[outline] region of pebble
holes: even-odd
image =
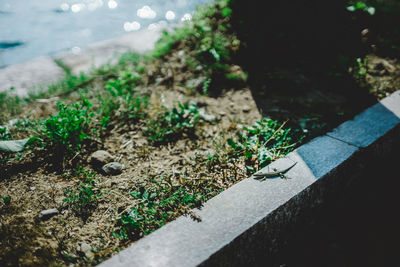
[[[106,174],[113,175],[117,175],[122,173],[122,169],[124,168],[124,165],[117,162],[111,162],[107,164],[105,164],[102,168],[102,169]]]
[[[60,212],[56,209],[54,208],[52,209],[42,210],[39,214],[39,218],[43,220],[46,220],[52,217],[53,216],[58,214]]]
[[[86,243],[82,243],[79,248],[78,251],[82,252],[86,257],[90,259],[94,257],[94,255],[92,251],[91,252],[91,247],[90,245]]]
[[[101,166],[110,162],[115,158],[107,151],[103,150],[99,150],[93,153],[92,154],[90,158],[90,163],[94,165],[95,166]]]
[[[206,80],[206,78],[204,77],[197,77],[199,78],[195,78],[187,81],[186,83],[186,87],[192,89],[202,89],[203,85]]]
[[[37,188],[34,186],[33,186],[29,188],[31,189],[29,190],[33,191]]]
[[[178,55],[179,57],[183,57],[185,53],[185,51],[184,50],[180,50],[179,52],[178,50]]]

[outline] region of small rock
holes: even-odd
[[[86,243],[82,243],[80,246],[79,251],[83,253],[86,257],[90,259],[94,257],[94,255],[92,251],[91,252],[91,247],[90,245]]]
[[[185,51],[184,50],[180,50],[179,52],[178,50],[178,55],[179,57],[183,57],[185,53]]]
[[[219,114],[221,116],[225,116],[226,114],[226,112],[222,111],[220,111]]]
[[[186,82],[186,87],[190,89],[195,89],[199,90],[202,89],[203,85],[206,80],[206,78],[204,77],[198,77],[200,78],[191,79]]]
[[[39,214],[39,218],[43,220],[45,220],[51,218],[53,216],[58,214],[59,213],[57,209],[53,208],[55,209],[42,210]]]
[[[19,119],[15,118],[10,120],[9,121],[8,123],[10,127],[12,127],[17,123],[19,122]]]
[[[121,190],[125,190],[127,188],[124,186],[119,186],[120,191]]]
[[[117,162],[110,162],[102,167],[102,169],[106,174],[113,175],[117,175],[122,173],[122,169],[124,168],[124,165]]]
[[[29,190],[33,191],[37,188],[34,186],[33,186],[29,188],[31,189]]]
[[[98,150],[91,155],[90,159],[90,163],[95,166],[102,166],[112,161],[114,158],[110,153],[104,150]]]

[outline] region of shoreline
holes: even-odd
[[[109,62],[113,62],[114,56],[128,51],[132,51],[142,53],[152,50],[155,44],[161,35],[161,32],[164,28],[150,30],[146,29],[122,35],[116,38],[106,40],[89,44],[88,48],[77,54],[70,52],[63,52],[59,53],[54,56],[45,56],[33,59],[24,63],[11,65],[4,68],[0,69],[0,93],[7,92],[11,92],[21,97],[27,97],[30,89],[37,87],[45,86],[63,78],[66,71],[55,62],[60,60],[66,67],[70,68],[72,73],[76,74],[87,71],[92,67],[98,67]]]

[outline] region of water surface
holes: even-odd
[[[80,0],[35,0],[30,1],[24,0],[2,0],[0,4],[0,68],[13,64],[25,62],[40,56],[49,56],[68,50],[77,53],[86,48],[88,44],[99,41],[116,37],[128,32],[157,27],[167,23],[174,23],[190,18],[196,6],[211,1],[209,0]]]

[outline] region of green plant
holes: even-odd
[[[232,11],[228,6],[229,1],[219,0],[212,4],[208,4],[197,9],[191,21],[184,24],[182,28],[178,28],[171,32],[165,31],[162,37],[156,45],[152,55],[157,58],[165,56],[173,48],[180,46],[190,47],[190,51],[187,51],[186,60],[190,68],[195,68],[199,65],[204,65],[204,75],[212,79],[213,83],[222,80],[226,79],[225,74],[229,72],[229,67],[233,54],[238,50],[240,43],[231,29],[230,20]],[[208,91],[210,84],[209,82],[203,89],[203,93]]]
[[[119,72],[118,77],[117,79],[113,78],[108,80],[105,87],[108,92],[114,97],[119,97],[124,95],[128,93],[132,93],[133,92],[133,88],[140,82],[141,78],[142,78],[140,74],[132,70],[126,69]]]
[[[359,1],[347,7],[347,10],[353,12],[360,10],[366,12],[371,15],[374,15],[376,10],[375,11],[375,7],[371,6],[368,6],[366,3]]]
[[[12,135],[9,132],[7,127],[5,126],[1,126],[0,124],[0,140],[8,140],[12,139]]]
[[[130,69],[124,69],[126,70],[121,70],[116,78],[109,79],[105,85],[106,95],[102,94],[99,98],[101,105],[100,113],[103,117],[101,120],[101,125],[103,128],[107,127],[110,121],[117,115],[123,118],[123,119],[134,120],[145,117],[145,109],[148,104],[148,98],[135,92],[134,88],[141,83],[142,76],[137,72]],[[142,71],[139,67],[140,72]]]
[[[71,74],[71,70],[67,68],[63,70],[65,70],[65,78],[60,81],[54,83],[44,88],[42,87],[36,88],[36,90],[31,90],[29,93],[29,97],[33,99],[40,98],[46,98],[51,97],[56,95],[60,96],[64,96],[69,94],[73,92],[87,87],[95,80],[95,76],[81,72],[79,75],[75,75]]]
[[[175,107],[170,110],[164,109],[164,112],[160,114],[155,120],[150,120],[144,133],[149,139],[153,144],[157,144],[166,143],[180,137],[184,133],[189,134],[193,134],[195,126],[198,122],[201,117],[200,113],[195,104],[189,103],[191,104],[179,104],[178,108]]]
[[[94,189],[95,183],[94,181],[95,173],[90,171],[87,171],[80,169],[74,173],[81,179],[81,182],[76,190],[66,190],[64,193],[65,197],[63,201],[72,207],[74,211],[80,214],[86,214],[90,209],[96,202],[101,195],[101,193]]]
[[[361,58],[357,58],[356,61],[357,64],[355,68],[356,70],[356,74],[359,76],[365,76],[367,74],[368,68],[368,60],[366,56],[363,60]]]
[[[247,170],[250,172],[256,171],[260,168],[265,166],[275,159],[280,157],[291,151],[295,143],[301,140],[295,140],[290,128],[284,128],[285,123],[281,124],[271,119],[264,119],[257,121],[252,127],[243,127],[243,130],[237,132],[237,141],[231,139],[227,139],[227,144],[233,149],[230,153],[237,157],[242,157],[245,161]]]
[[[9,196],[5,196],[1,198],[4,204],[8,205],[11,201],[11,197]]]
[[[86,98],[83,98],[82,102],[73,104],[70,108],[62,103],[58,102],[59,111],[57,115],[52,116],[43,122],[44,130],[44,134],[48,139],[51,144],[56,146],[67,152],[74,153],[78,151],[83,141],[89,138],[90,130],[89,126],[94,115],[90,110],[91,104]]]
[[[25,101],[19,97],[15,95],[12,95],[7,92],[0,92],[0,124],[6,123],[9,118],[14,115],[19,113],[22,109],[22,105]],[[14,89],[12,88],[9,90],[11,91]]]
[[[161,184],[157,184],[154,186],[147,189],[141,186],[138,191],[131,192],[131,196],[140,201],[136,206],[125,212],[118,218],[116,224],[117,230],[113,232],[114,236],[124,240],[134,240],[139,238],[142,234],[146,235],[162,226],[168,221],[174,219],[174,214],[179,214],[176,210],[180,210],[180,214],[185,211],[181,209],[188,209],[199,206],[204,199],[199,193],[193,193],[183,186],[177,187],[164,186]]]
[[[166,54],[171,51],[172,48],[176,45],[178,41],[183,39],[192,34],[194,34],[194,30],[193,29],[189,23],[184,23],[182,27],[176,29],[172,32],[171,32],[164,30],[162,36],[159,40],[155,45],[155,47],[151,54],[152,57],[158,58],[162,57]]]

